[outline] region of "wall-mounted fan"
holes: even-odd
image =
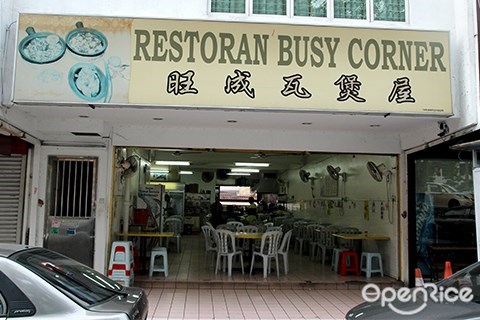
[[[386,203],[387,215],[390,223],[393,224],[394,220],[394,207],[395,199],[392,195],[392,182],[391,184],[392,171],[388,170],[383,163],[378,165],[371,161],[367,161],[367,168],[369,173],[375,181],[382,182],[384,175],[386,178],[386,186],[387,196]]]
[[[231,171],[227,169],[217,169],[216,172],[217,179],[221,180],[225,180],[229,178],[228,173]]]
[[[203,182],[207,183],[211,182],[214,178],[215,177],[215,173],[211,171],[205,171],[201,173],[201,178]]]
[[[330,177],[334,180],[338,180],[341,176],[344,181],[346,180],[346,173],[341,173],[341,168],[339,167],[333,167],[332,165],[328,165],[327,168],[328,173]]]
[[[392,173],[390,171],[386,169],[386,167],[383,163],[379,165],[377,165],[372,161],[368,161],[367,164],[367,168],[369,173],[373,179],[379,182],[383,181],[383,176],[388,173]]]
[[[138,161],[136,157],[134,156],[130,156],[125,159],[120,160],[121,178],[124,179],[137,171],[138,167]]]
[[[304,182],[306,183],[307,182],[311,179],[310,176],[310,172],[308,172],[305,170],[301,169],[299,172],[300,179]]]

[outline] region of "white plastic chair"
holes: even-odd
[[[205,261],[206,261],[210,252],[213,252],[215,257],[217,253],[217,246],[215,240],[215,236],[214,234],[215,230],[214,228],[209,226],[210,225],[203,225],[201,228],[204,236],[205,244]]]
[[[356,242],[359,240],[349,240],[341,238],[337,239],[337,246],[342,249],[351,250],[355,251],[358,243]],[[359,229],[354,227],[343,227],[338,230],[338,233],[345,234],[357,234],[361,233]]]
[[[222,257],[226,258],[228,261],[228,276],[232,276],[233,257],[239,254],[242,270],[242,274],[244,274],[243,258],[242,251],[236,249],[235,237],[235,233],[231,231],[222,229],[217,229],[215,233],[214,232],[218,250],[217,253],[216,269],[215,272],[217,274],[220,267],[220,261]]]
[[[283,231],[283,227],[281,226],[271,226],[267,227],[265,231],[267,232],[272,231]]]
[[[256,226],[251,225],[248,225],[244,226],[238,227],[236,231],[238,232],[253,233],[258,233],[258,227]],[[237,241],[237,246],[243,250],[249,250],[250,248],[250,242],[253,240],[251,239],[236,239],[242,241]]]
[[[259,251],[253,251],[250,272],[250,276],[253,271],[254,261],[256,256],[261,256],[263,263],[263,274],[264,278],[267,278],[267,275],[270,271],[271,259],[274,258],[276,263],[277,276],[279,276],[279,269],[278,252],[280,239],[282,235],[282,231],[272,231],[266,232],[262,235],[261,243]]]
[[[225,224],[230,225],[231,225],[235,227],[235,231],[236,230],[239,228],[237,227],[241,227],[245,225],[241,222],[239,221],[229,221]]]
[[[338,233],[338,229],[334,227],[326,227],[322,229],[321,234],[321,243],[319,247],[320,249],[319,254],[321,254],[322,264],[325,264],[325,260],[327,253],[327,251],[332,250],[337,247],[336,246],[336,240],[334,236],[333,235],[334,233]]]
[[[308,245],[308,241],[309,241],[307,233],[307,223],[303,222],[300,223],[295,223],[294,226],[295,235],[294,239],[295,239],[294,251],[296,252],[298,248],[298,252],[301,256],[303,253],[304,244]]]
[[[274,225],[274,223],[272,222],[268,222],[264,223],[264,226],[267,228],[275,226]]]
[[[322,244],[321,233],[320,233],[324,226],[320,224],[313,224],[308,226],[307,232],[309,233],[310,243],[310,258],[311,260],[315,260],[318,255],[319,257],[320,245]]]
[[[168,238],[168,240],[172,239],[176,242],[177,252],[180,252],[181,248],[181,233],[183,225],[182,219],[174,217],[170,217],[164,220],[164,227],[166,232],[173,232],[173,235],[174,234],[172,238]]]
[[[290,242],[293,230],[288,230],[283,236],[280,246],[278,250],[278,255],[282,257],[283,258],[285,275],[288,273],[289,269],[288,257],[288,253],[290,245]]]

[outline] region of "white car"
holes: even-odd
[[[426,194],[432,196],[433,204],[434,208],[441,211],[446,211],[451,209],[462,208],[471,208],[473,205],[473,194],[469,194],[460,192],[451,186],[443,183],[438,183],[428,182],[427,187]]]
[[[124,287],[89,267],[53,251],[39,247],[30,247],[22,245],[0,243],[0,319],[36,319],[53,320],[57,319],[80,320],[143,320],[147,319],[148,305],[147,297],[143,289]]]

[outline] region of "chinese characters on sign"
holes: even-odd
[[[415,99],[411,96],[411,87],[409,83],[409,78],[405,77],[404,77],[396,79],[394,82],[394,86],[388,98],[388,101],[391,102],[395,99],[396,103],[402,103],[407,102],[414,103]]]
[[[252,75],[247,71],[241,71],[237,69],[235,71],[236,76],[232,77],[231,76],[227,76],[225,88],[225,93],[229,94],[230,93],[236,94],[240,92],[245,92],[251,99],[255,98],[255,93],[254,89],[249,88],[250,82],[248,79]]]
[[[366,100],[359,96],[359,91],[362,84],[361,82],[357,80],[357,75],[342,75],[334,84],[338,86],[340,90],[339,94],[338,101],[345,101],[350,98],[357,102],[365,102]]]
[[[189,70],[182,74],[180,72],[176,71],[171,72],[168,76],[167,83],[167,92],[175,95],[192,94],[197,94],[198,90],[192,86],[194,83],[193,78],[195,74],[193,70]]]
[[[195,71],[189,70],[184,73],[177,71],[173,71],[168,75],[167,84],[167,92],[175,95],[194,94],[198,94],[198,89],[194,88],[194,81]],[[350,75],[341,75],[334,83],[339,89],[339,95],[337,100],[342,102],[349,99],[361,103],[366,102],[366,99],[360,96],[360,91],[362,84],[358,79],[357,75],[354,74]],[[226,94],[233,94],[244,93],[253,100],[255,97],[255,89],[250,87],[251,72],[234,69],[235,76],[227,75],[224,90]],[[399,104],[404,103],[414,103],[415,99],[411,96],[412,90],[409,77],[400,77],[393,81],[393,87],[388,97],[388,102],[394,101]],[[279,92],[286,97],[292,94],[299,98],[306,99],[311,98],[312,94],[304,87],[301,84],[302,75],[298,74],[282,77],[285,83],[283,89]]]
[[[300,87],[300,81],[298,80],[302,79],[302,76],[298,74],[295,74],[291,76],[282,77],[286,83],[284,88],[281,92],[283,96],[287,96],[293,94],[298,97],[301,98],[309,98],[311,97],[311,93],[309,91],[302,87]]]

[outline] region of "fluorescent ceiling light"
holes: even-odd
[[[154,170],[150,170],[150,173],[153,174],[168,174],[169,172],[169,170],[155,169]]]
[[[179,174],[184,175],[192,175],[193,173],[193,171],[179,171]]]
[[[235,166],[246,167],[268,167],[271,165],[268,163],[257,163],[241,162],[237,162],[236,161]]]
[[[231,173],[227,173],[227,175],[234,176],[249,176],[252,174],[245,172],[229,172]]]
[[[155,161],[155,164],[158,165],[170,165],[185,166],[189,166],[190,164],[190,162],[188,161]]]
[[[243,172],[258,173],[259,171],[259,169],[242,168],[235,168],[231,169],[231,172]]]

